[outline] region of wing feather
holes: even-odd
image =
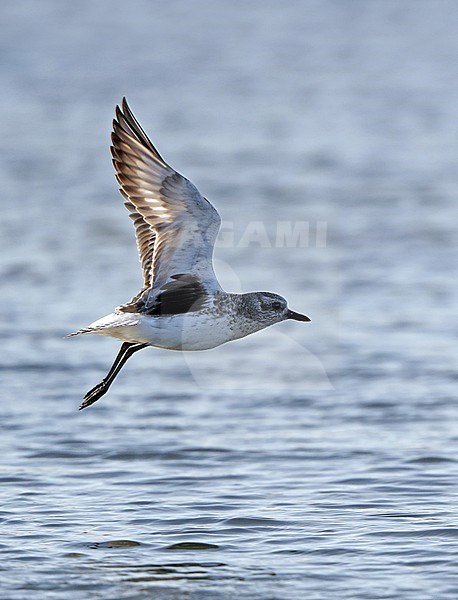
[[[134,301],[141,296],[145,311],[151,308],[164,286],[178,274],[188,274],[196,277],[208,289],[221,289],[213,271],[212,261],[213,247],[221,222],[217,211],[199,192],[193,184],[170,167],[161,156],[137,121],[124,98],[121,107],[116,106],[116,117],[113,122],[112,143],[111,149],[116,176],[136,231],[138,249],[144,275],[144,287]]]

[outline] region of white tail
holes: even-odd
[[[94,333],[98,328],[90,327],[86,327],[71,333],[64,337],[68,338],[84,334]]]

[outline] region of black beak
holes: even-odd
[[[287,315],[287,319],[291,319],[299,321],[310,322],[311,320],[310,318],[305,315],[289,310],[288,309]]]

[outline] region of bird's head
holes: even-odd
[[[252,292],[242,295],[248,316],[255,321],[262,323],[266,326],[280,322],[289,319],[307,322],[312,320],[303,314],[297,313],[289,309],[287,302],[282,296],[271,292]]]

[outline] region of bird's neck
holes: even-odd
[[[225,311],[229,315],[229,326],[233,336],[233,340],[241,338],[261,330],[269,325],[255,318],[253,307],[247,301],[248,299],[246,294],[234,294],[224,293],[224,298],[220,299],[224,305]]]

